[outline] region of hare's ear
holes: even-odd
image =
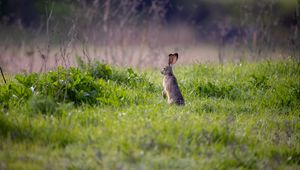
[[[177,62],[178,58],[178,53],[173,53],[175,54],[169,54],[169,65],[173,65]]]
[[[175,53],[173,54],[176,60],[174,61],[177,62],[178,58],[178,53]]]
[[[172,63],[173,58],[173,54],[169,54],[169,58],[168,65],[171,65]]]

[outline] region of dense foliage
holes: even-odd
[[[71,103],[77,105],[87,104],[94,105],[104,105],[121,106],[125,104],[130,104],[134,103],[138,104],[138,98],[141,98],[141,95],[133,93],[135,89],[141,87],[151,92],[155,91],[154,85],[146,79],[144,75],[139,75],[130,68],[125,70],[113,69],[108,65],[97,62],[91,65],[81,64],[81,68],[76,68],[72,67],[67,69],[59,67],[55,70],[45,73],[39,74],[35,73],[31,74],[19,74],[15,76],[15,81],[11,81],[5,86],[1,86],[0,90],[1,92],[0,99],[3,108],[15,107],[17,105],[27,106],[32,108],[33,112],[50,113],[54,113],[60,103]]]

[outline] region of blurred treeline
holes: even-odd
[[[168,1],[160,0],[0,0],[0,18],[2,24],[13,24],[18,23],[25,27],[36,28],[42,24],[52,10],[52,17],[58,22],[65,21],[77,15],[82,17],[88,13],[94,13],[89,16],[95,23],[107,19],[118,19],[122,20],[126,18],[131,20],[133,19],[140,24],[154,15],[168,24],[176,22],[186,22],[197,27],[199,31],[206,30],[211,30],[216,22],[222,22],[236,28],[242,25],[253,26],[259,19],[267,25],[272,23],[272,26],[278,26],[289,31],[296,26],[299,21],[299,0],[221,0],[166,0]]]
[[[117,8],[121,8],[120,5],[130,6],[137,15],[141,15],[142,16],[136,19],[146,19],[145,11],[156,6],[156,8],[162,8],[159,14],[168,22],[181,21],[188,21],[196,25],[204,25],[213,20],[229,17],[237,22],[244,17],[245,14],[253,14],[247,24],[251,24],[256,18],[264,13],[269,13],[265,19],[272,21],[277,18],[279,25],[287,28],[297,24],[297,19],[297,0],[227,0],[226,1],[220,0],[170,0],[166,1],[160,0],[109,0],[0,0],[0,15],[2,23],[11,24],[20,21],[25,26],[36,26],[40,24],[47,13],[47,10],[50,10],[53,4],[53,14],[57,19],[65,17],[71,17],[77,8],[84,10],[82,7],[98,9],[96,12],[97,16],[103,18],[105,14],[105,6],[109,3],[110,9],[117,10]]]
[[[116,56],[121,54],[113,54],[112,49],[117,46],[122,48],[120,53],[124,55],[129,49],[128,45],[137,45],[140,51],[137,55],[146,55],[145,49],[152,52],[156,50],[155,54],[148,54],[152,56],[161,53],[161,47],[175,45],[173,49],[186,46],[199,46],[198,43],[211,44],[217,48],[219,60],[223,60],[223,49],[227,46],[232,49],[247,49],[247,55],[256,56],[265,55],[266,51],[277,52],[279,48],[282,53],[298,58],[300,43],[300,0],[0,0],[0,35],[2,39],[1,46],[21,42],[25,44],[35,43],[40,45],[41,43],[71,46],[75,43],[101,45],[109,48],[110,55],[106,51],[105,56]],[[133,51],[127,54],[133,56]]]

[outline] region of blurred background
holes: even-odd
[[[300,49],[300,0],[0,0],[0,66],[7,72],[40,72],[49,70],[59,66],[69,67],[76,65],[76,60],[80,58],[87,62],[97,60],[119,66],[129,66],[137,68],[159,68],[166,64],[168,53],[179,52],[179,64],[205,63],[209,62],[224,63],[236,63],[244,61],[255,61],[263,59],[281,59],[289,57],[299,59]]]

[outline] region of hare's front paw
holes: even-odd
[[[162,94],[163,98],[166,98],[167,97],[165,91],[163,89]]]

